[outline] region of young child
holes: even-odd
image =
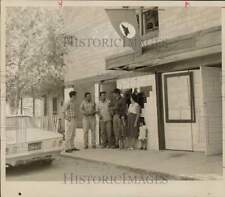
[[[141,144],[141,145],[140,149],[143,150],[147,150],[147,144],[148,134],[148,130],[145,124],[145,123],[144,119],[140,119],[139,135],[139,136],[138,138]]]

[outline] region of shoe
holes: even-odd
[[[95,144],[94,146],[92,146],[93,149],[97,149],[96,148]]]
[[[73,148],[72,151],[79,151],[79,149],[75,148]]]
[[[88,146],[85,146],[84,149],[88,149]]]
[[[64,151],[67,153],[72,153],[73,150],[71,149],[69,149]]]

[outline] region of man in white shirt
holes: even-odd
[[[80,149],[75,148],[74,144],[76,131],[77,123],[76,106],[75,108],[76,92],[74,91],[72,91],[69,93],[70,99],[66,104],[64,108],[64,113],[63,111],[64,117],[67,122],[68,127],[65,132],[65,152],[70,153],[73,151],[76,151]]]
[[[112,140],[111,136],[112,132],[112,118],[109,107],[110,102],[107,98],[106,100],[106,92],[102,91],[104,92],[100,92],[100,98],[99,102],[97,106],[97,109],[100,121],[100,126],[101,138],[102,146],[103,148],[108,147],[109,149],[112,145]]]

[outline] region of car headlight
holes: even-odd
[[[6,148],[6,154],[16,154],[17,152],[17,146],[13,145],[15,146],[10,146]]]
[[[6,154],[14,154],[24,152],[28,151],[27,150],[27,144],[25,143],[21,144],[11,145],[8,145],[6,148]]]

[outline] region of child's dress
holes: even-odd
[[[138,139],[141,140],[142,140],[146,139],[147,133],[147,129],[146,125],[144,125],[140,127],[139,130],[139,135]]]

